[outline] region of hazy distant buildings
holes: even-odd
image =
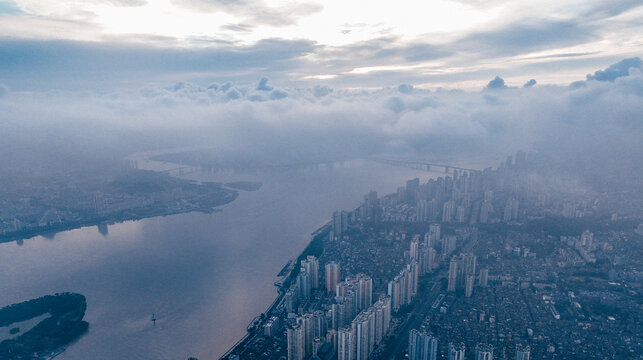
[[[455,217],[456,206],[454,201],[448,201],[443,204],[442,221],[443,222],[449,222],[453,221],[454,215]]]
[[[409,304],[414,297],[417,291],[419,266],[417,262],[412,262],[411,264],[407,264],[406,268],[405,268],[388,283],[388,294],[391,298],[391,306],[396,312],[402,306]]]
[[[519,202],[516,198],[512,198],[508,199],[505,206],[503,220],[506,222],[513,220],[515,220],[518,218]]]
[[[312,283],[310,275],[305,269],[301,269],[299,273],[296,278],[296,284],[297,286],[299,299],[307,299],[311,297],[312,291]]]
[[[429,227],[429,231],[425,236],[424,243],[429,247],[435,247],[439,242],[441,238],[440,237],[440,225],[438,224],[431,224]]]
[[[341,272],[340,265],[337,263],[332,261],[325,265],[325,281],[326,289],[327,293],[335,292],[337,284],[339,283],[341,276]]]
[[[466,208],[463,206],[458,206],[456,209],[456,222],[461,222],[459,223],[465,222]]]
[[[97,190],[94,194],[93,202],[94,210],[96,213],[101,214],[105,211],[105,205],[106,207],[104,196],[102,192],[98,191]]]
[[[455,251],[457,244],[457,237],[452,235],[448,235],[443,237],[442,236],[441,245],[441,255],[443,259],[445,259],[454,251]]]
[[[416,218],[418,222],[425,222],[429,220],[429,202],[425,200],[421,200],[417,202],[416,213]]]
[[[301,260],[301,269],[309,274],[310,278],[310,285],[312,289],[317,289],[319,286],[319,264],[317,258],[314,256],[307,256],[306,260]]]
[[[371,190],[365,197],[364,195],[364,200],[359,209],[360,213],[360,217],[362,221],[376,221],[378,214],[378,207],[379,205],[377,192]]]
[[[409,256],[411,261],[418,261],[419,259],[419,244],[420,246],[419,239],[419,235],[415,235],[417,236],[414,236],[410,244]]]
[[[484,201],[483,202],[480,209],[480,215],[479,215],[481,224],[482,223],[489,223],[491,219],[491,216],[493,212],[493,207],[491,203],[492,202]]]
[[[489,269],[487,268],[483,268],[485,269],[480,269],[479,280],[479,285],[483,287],[487,287],[488,285],[488,279]]]
[[[335,236],[341,236],[348,228],[348,213],[345,211],[335,211],[333,214],[333,223],[332,221],[333,228],[333,232]]]
[[[591,250],[593,243],[594,234],[590,231],[589,230],[585,230],[581,235],[580,240],[580,246],[588,250]]]
[[[417,200],[417,193],[419,186],[419,178],[413,178],[415,179],[408,180],[406,183],[406,189],[405,200],[406,202],[415,203]]]
[[[472,275],[468,275],[466,276],[465,287],[465,296],[467,297],[471,297],[473,293],[474,281],[474,276]]]
[[[436,252],[433,248],[429,247],[422,243],[419,248],[418,255],[419,275],[423,275],[427,273],[432,271],[436,265]]]
[[[453,292],[456,291],[457,272],[458,270],[458,262],[455,257],[451,259],[449,266],[447,291]]]

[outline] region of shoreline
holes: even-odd
[[[316,241],[321,241],[321,237],[326,236],[331,227],[332,221],[327,221],[310,234],[311,238],[308,244],[294,260],[289,260],[284,269],[286,268],[294,262],[295,266],[279,280],[275,284],[278,288],[278,294],[274,301],[270,304],[266,310],[253,318],[245,334],[223,354],[217,359],[224,359],[240,347],[246,344],[247,341],[252,338],[256,331],[261,331],[264,323],[266,319],[269,319],[270,315],[281,303],[285,294],[284,288],[288,288],[293,277],[297,275],[298,272],[297,263],[308,255],[315,251],[314,246]],[[261,319],[261,321],[251,328],[257,319]],[[281,281],[282,283],[278,287],[277,283]]]
[[[48,237],[50,234],[52,238],[57,234],[61,232],[70,231],[87,227],[91,227],[105,225],[111,225],[133,221],[139,221],[152,218],[170,216],[197,212],[205,214],[210,214],[222,211],[219,207],[233,202],[236,198],[236,195],[234,198],[210,209],[191,209],[184,211],[164,210],[166,211],[151,212],[145,215],[128,217],[118,217],[111,219],[104,219],[93,221],[80,222],[61,224],[45,229],[35,229],[13,234],[8,236],[4,235],[0,236],[0,244],[23,240],[29,240],[39,236]]]

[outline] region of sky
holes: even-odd
[[[344,88],[376,88],[407,83],[422,88],[478,89],[496,75],[502,76],[508,84],[517,85],[534,78],[541,84],[567,84],[620,60],[640,55],[643,48],[643,4],[638,0],[568,0],[564,1],[492,0],[374,1],[367,4],[361,1],[331,0],[324,1],[230,0],[0,0],[0,81],[16,89],[108,89],[174,81],[188,81],[205,84],[209,81],[255,81],[264,75],[287,86],[323,85]]]
[[[318,159],[321,154],[338,159],[382,153],[410,154],[417,158],[492,154],[495,160],[517,150],[554,149],[561,154],[597,154],[642,159],[643,117],[643,3],[639,0],[560,0],[554,1],[454,0],[375,2],[340,1],[204,0],[0,0],[0,149],[5,155],[0,164],[56,163],[56,159],[84,158],[86,164],[109,154],[122,157],[126,152],[193,145],[211,145],[299,161]]]

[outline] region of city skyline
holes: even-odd
[[[643,2],[639,0],[411,0],[366,2],[330,0],[0,0],[0,359],[191,360],[437,360],[624,359],[643,357],[640,298],[643,291]]]

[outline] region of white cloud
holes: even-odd
[[[479,90],[474,92],[414,89],[404,86],[369,91],[333,89],[327,87],[285,88],[271,82],[273,88],[265,90],[269,80],[247,84],[214,84],[204,87],[188,83],[134,91],[103,94],[72,92],[13,93],[10,101],[0,102],[0,112],[5,113],[6,124],[19,124],[24,134],[46,127],[60,133],[60,138],[69,138],[69,143],[81,143],[99,132],[121,146],[118,150],[135,148],[134,137],[126,134],[150,134],[146,146],[150,148],[199,144],[210,144],[253,152],[274,158],[294,157],[301,161],[325,156],[331,159],[391,152],[429,157],[433,154],[502,156],[518,149],[542,149],[564,156],[592,154],[606,156],[625,151],[635,154],[635,159],[643,159],[643,123],[639,120],[643,110],[643,75],[636,69],[612,82],[587,81],[584,87],[540,85],[532,88],[510,87],[498,92]],[[12,136],[12,132],[4,132],[1,136]]]

